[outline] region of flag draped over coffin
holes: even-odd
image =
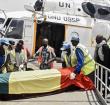
[[[50,92],[65,88],[72,85],[74,86],[74,85],[80,88],[85,90],[89,90],[94,89],[94,86],[92,81],[88,77],[83,75],[82,73],[78,74],[74,80],[70,80],[69,78],[70,74],[73,70],[73,68],[61,68],[63,69],[58,69],[42,70],[28,71],[18,72],[14,72],[2,74],[0,74],[0,94],[26,94],[39,93],[43,93]]]

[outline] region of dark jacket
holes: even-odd
[[[110,62],[109,64],[110,60],[109,62],[110,58],[110,49],[106,42],[101,42],[101,43],[96,45],[95,54],[94,53],[94,58],[96,62],[103,65],[108,68],[110,68]]]

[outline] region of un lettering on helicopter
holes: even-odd
[[[56,1],[50,0],[31,0],[28,4],[24,5],[25,9],[29,11],[8,12],[6,13],[7,19],[5,19],[3,25],[1,29],[2,36],[6,38],[10,38],[16,40],[23,39],[25,43],[25,46],[29,49],[32,54],[34,54],[37,49],[42,45],[42,39],[44,38],[48,38],[49,40],[49,45],[51,45],[55,50],[56,56],[60,56],[61,51],[60,50],[63,41],[69,41],[69,43],[73,32],[77,32],[79,34],[80,38],[80,42],[86,46],[90,51],[93,54],[95,43],[95,39],[96,35],[100,34],[103,35],[108,38],[110,34],[110,8],[109,3],[104,1],[100,2],[97,2],[97,0],[93,0],[89,1],[85,0],[54,0]]]

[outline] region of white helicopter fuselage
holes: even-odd
[[[94,0],[49,0],[43,0],[42,7],[44,7],[42,9],[36,12],[36,16],[34,13],[34,12],[23,11],[19,12],[13,10],[13,12],[8,12],[6,13],[8,21],[10,21],[8,25],[4,24],[4,28],[6,27],[4,34],[6,34],[5,38],[6,37],[11,38],[15,37],[12,34],[18,31],[13,31],[12,28],[15,27],[12,23],[16,21],[17,19],[17,24],[23,23],[21,24],[23,25],[21,30],[22,32],[22,36],[20,32],[20,36],[21,35],[20,39],[22,39],[25,41],[25,45],[29,48],[31,53],[34,53],[36,49],[37,50],[40,45],[41,47],[41,41],[43,37],[47,37],[49,39],[50,43],[56,50],[56,52],[59,52],[62,44],[61,44],[64,40],[70,42],[71,37],[71,33],[76,32],[79,34],[80,38],[80,42],[85,45],[89,49],[93,56],[94,51],[95,41],[95,39],[96,35],[101,34],[108,37],[108,35],[110,31],[110,20],[106,20],[108,19],[107,16],[109,17],[109,15],[108,15],[102,19],[104,17],[98,17],[98,15],[97,10],[94,14],[94,17],[89,16],[89,14],[88,14],[83,10],[82,3],[86,2],[90,2],[96,6],[96,8],[98,4],[98,8],[95,9],[101,8],[101,6],[108,7],[109,7],[109,0],[102,1]],[[28,1],[21,5],[22,6],[26,5],[35,6],[36,0],[26,0]],[[37,19],[37,21],[33,20],[36,19]],[[44,18],[45,15],[45,20]],[[101,30],[99,29],[102,28]]]

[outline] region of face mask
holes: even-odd
[[[47,44],[43,44],[44,47],[47,47]]]
[[[4,45],[3,46],[3,47],[6,51],[8,48],[8,46]]]
[[[71,42],[73,46],[77,46],[78,42],[77,41],[73,41]]]

